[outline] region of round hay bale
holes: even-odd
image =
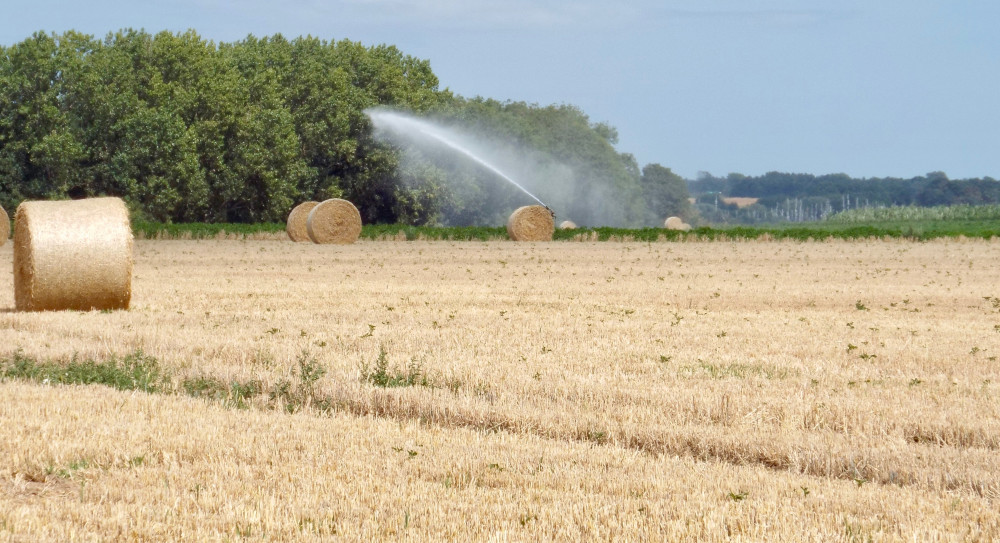
[[[0,206],[0,246],[4,245],[10,237],[10,220],[8,215],[4,209]]]
[[[560,229],[575,229],[578,227],[577,224],[572,221],[568,220],[564,220],[566,221],[561,222],[559,226]]]
[[[688,231],[692,230],[692,226],[688,223],[685,222],[681,224],[680,229],[680,230],[684,231]]]
[[[672,230],[680,230],[685,221],[675,216],[671,216],[666,219],[664,224],[665,228]]]
[[[286,224],[286,231],[290,239],[294,242],[306,242],[310,241],[306,225],[309,214],[313,208],[317,206],[320,202],[308,201],[300,204],[294,207],[288,216]]]
[[[133,261],[132,253],[133,239],[127,206],[120,198],[95,198],[69,201],[27,201],[18,206],[15,216],[13,260],[16,309],[23,311],[62,310],[102,310],[129,309]]]
[[[548,241],[552,239],[554,231],[554,217],[551,211],[542,205],[521,206],[511,214],[507,223],[508,236],[515,241]]]
[[[316,206],[309,212],[306,223],[307,234],[314,243],[325,244],[349,244],[355,242],[359,237],[362,225],[359,211],[352,203],[346,200],[336,198],[324,201]]]

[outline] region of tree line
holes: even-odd
[[[962,205],[992,205],[1000,203],[1000,182],[990,177],[952,180],[943,172],[938,171],[911,178],[853,178],[845,174],[816,175],[797,173],[769,172],[760,176],[748,176],[733,172],[725,177],[716,177],[707,172],[700,172],[696,179],[687,181],[688,187],[696,202],[696,208],[702,216],[720,222],[740,222],[809,221],[820,220],[834,213],[861,208],[878,208],[904,206],[928,207]],[[720,196],[759,198],[757,204],[748,208],[740,208],[720,201]]]
[[[309,36],[289,40],[280,35],[217,44],[191,31],[177,33],[124,29],[99,39],[72,31],[59,34],[38,32],[18,44],[0,47],[0,205],[9,210],[25,199],[58,199],[113,195],[125,198],[136,218],[165,222],[281,222],[297,202],[343,196],[357,205],[366,223],[390,223],[467,225],[500,223],[516,206],[528,203],[516,189],[498,182],[482,167],[444,157],[443,151],[416,151],[375,137],[365,110],[378,105],[429,116],[532,156],[532,164],[561,174],[559,183],[541,180],[538,189],[558,204],[557,211],[583,224],[625,226],[661,224],[665,215],[690,215],[685,181],[662,165],[650,164],[641,169],[632,155],[616,151],[617,133],[609,124],[591,122],[584,112],[569,104],[548,106],[459,96],[440,87],[429,61],[415,58],[390,45],[367,46],[349,40],[329,41]]]

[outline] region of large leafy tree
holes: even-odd
[[[136,216],[163,221],[280,221],[297,201],[342,196],[357,204],[366,222],[477,224],[501,223],[516,206],[534,202],[490,171],[442,149],[411,149],[375,138],[366,109],[379,105],[433,117],[517,158],[514,174],[562,215],[584,224],[639,224],[646,215],[641,175],[633,156],[616,152],[617,132],[608,124],[591,122],[581,110],[567,105],[541,107],[522,103],[457,97],[440,85],[428,61],[411,57],[390,45],[365,46],[348,40],[328,41],[308,36],[288,40],[280,35],[216,44],[191,31],[176,33],[123,29],[99,39],[74,32],[59,34],[36,33],[22,42],[0,49],[0,205],[10,208],[25,199],[116,195],[127,199]]]
[[[0,203],[8,207],[25,198],[46,198],[61,197],[76,183],[79,174],[77,166],[85,152],[76,123],[68,111],[66,100],[67,80],[79,71],[82,51],[78,51],[78,43],[87,40],[75,33],[69,33],[64,37],[49,36],[43,33],[37,33],[20,43],[0,50]]]

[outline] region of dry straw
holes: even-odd
[[[575,229],[578,227],[577,224],[572,221],[568,220],[561,222],[559,226],[560,229]]]
[[[23,202],[17,209],[15,216],[13,265],[16,309],[24,311],[57,310],[102,310],[127,309],[131,301],[132,253],[133,240],[127,207],[120,198],[96,198],[83,200]]]
[[[324,244],[349,244],[355,242],[360,235],[362,225],[359,211],[351,202],[341,199],[329,199],[315,206],[309,213],[306,223],[306,227],[309,238],[315,243]]]
[[[554,217],[550,210],[540,205],[522,206],[511,214],[507,223],[508,236],[515,241],[548,241],[552,239],[554,231]]]
[[[10,235],[10,222],[9,217],[5,210],[0,206],[0,246],[4,245],[7,241]]]
[[[675,216],[671,216],[666,219],[664,223],[665,228],[672,230],[683,230],[684,221],[680,218]]]
[[[294,207],[287,218],[286,229],[289,238],[295,242],[306,242],[310,241],[307,229],[307,221],[309,214],[313,208],[317,206],[320,202],[308,201],[300,204]]]

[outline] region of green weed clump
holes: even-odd
[[[261,381],[222,380],[216,377],[203,375],[187,377],[175,385],[169,373],[162,369],[157,359],[138,350],[124,357],[112,356],[105,361],[81,360],[75,356],[68,362],[54,360],[40,361],[25,355],[20,349],[6,358],[0,358],[0,380],[19,380],[52,385],[103,385],[119,390],[172,395],[179,394],[219,402],[228,408],[249,409],[255,399],[263,399],[257,406],[295,412],[307,407],[329,412],[332,408],[331,399],[320,396],[316,389],[317,382],[326,374],[326,368],[315,358],[304,352],[299,356],[292,379],[282,379],[268,390]]]
[[[124,357],[113,356],[102,362],[91,360],[80,360],[75,356],[66,364],[53,361],[41,362],[23,355],[23,351],[19,350],[8,358],[0,359],[0,379],[18,379],[57,385],[81,385],[100,384],[120,390],[135,390],[150,393],[162,392],[169,389],[170,384],[167,374],[161,369],[157,359],[138,350]]]
[[[404,367],[393,369],[389,367],[387,351],[382,346],[378,357],[373,365],[363,364],[361,368],[361,376],[363,381],[368,382],[377,387],[386,388],[417,386],[431,387],[433,384],[420,363],[414,360]]]

